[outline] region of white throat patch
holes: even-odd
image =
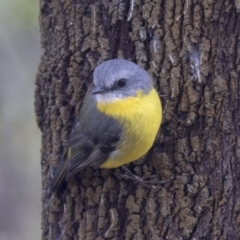
[[[116,95],[116,93],[110,92],[108,93],[100,94],[96,94],[96,99],[98,103],[108,103],[116,101],[116,100],[125,98],[124,96],[119,94],[120,95]]]

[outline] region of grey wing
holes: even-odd
[[[69,145],[67,153],[64,155],[54,173],[53,179],[51,183],[51,191],[55,191],[62,183],[65,180],[69,178],[68,176],[70,173],[72,177],[76,172],[80,171],[87,164],[82,164],[82,168],[81,168],[77,171],[76,170],[78,169],[77,165],[77,161],[78,159],[83,162],[88,159],[93,148],[89,139],[84,136],[84,135],[80,134],[78,139],[75,140],[78,140],[74,146]],[[76,165],[76,169],[71,169],[71,166],[73,166]]]
[[[116,149],[117,142],[119,141],[120,137],[116,136],[109,136],[99,142],[98,141],[91,138],[84,142],[84,144],[81,140],[77,141],[76,137],[74,143],[76,144],[70,146],[71,155],[68,161],[66,180],[70,179],[70,178],[83,169],[89,166],[99,167],[104,162],[108,159],[110,153]],[[81,137],[80,133],[79,136]]]
[[[90,165],[98,167],[107,160],[111,152],[115,150],[116,146],[120,139],[121,133],[121,128],[116,120],[102,113],[97,110],[96,105],[95,96],[89,92],[86,96],[81,110],[79,118],[72,131],[70,144],[71,150],[71,156],[69,161],[67,175],[67,179],[71,178],[74,175],[86,167]]]
[[[121,133],[121,128],[115,119],[111,118],[106,115],[99,112],[96,107],[95,96],[88,92],[84,100],[83,105],[81,109],[80,114],[73,128],[71,133],[68,153],[64,160],[60,164],[57,169],[54,176],[52,184],[52,188],[53,190],[57,188],[66,177],[66,181],[83,169],[89,166],[99,167],[101,164],[107,160],[112,151],[114,151],[120,139]]]

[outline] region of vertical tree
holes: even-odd
[[[204,239],[240,239],[240,187],[239,183],[240,165],[240,87],[239,83],[240,59],[239,37],[240,27],[240,2],[231,0],[204,1],[192,0],[118,0],[95,0],[90,1],[76,0],[40,0],[40,18],[41,40],[43,52],[36,83],[35,107],[38,124],[42,132],[41,164],[42,168],[42,200],[43,204],[42,223],[42,239]],[[159,136],[153,148],[144,160],[130,164],[129,168],[135,173],[143,177],[157,175],[163,180],[173,179],[163,184],[158,184],[153,188],[148,188],[121,177],[122,169],[106,170],[95,170],[88,168],[67,184],[61,193],[53,194],[49,192],[49,188],[53,171],[61,158],[68,142],[69,133],[80,108],[86,89],[92,81],[92,71],[102,61],[113,58],[125,58],[136,62],[150,72],[163,99],[164,117]]]

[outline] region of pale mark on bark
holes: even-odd
[[[169,56],[169,57],[173,65],[174,61],[174,60],[172,56],[171,55],[170,53]]]
[[[92,6],[93,12],[93,31],[95,34],[96,30],[96,13],[94,5]]]
[[[188,0],[186,0],[186,4],[187,4],[186,8],[183,14],[185,15],[188,9]]]
[[[152,61],[153,67],[156,68],[156,65],[154,61]]]
[[[131,0],[130,9],[127,20],[128,21],[131,19],[134,7],[134,0]]]

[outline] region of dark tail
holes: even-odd
[[[68,159],[64,158],[65,159],[62,159],[54,173],[54,176],[52,180],[51,187],[51,192],[55,192],[58,188],[65,180],[67,173]]]

